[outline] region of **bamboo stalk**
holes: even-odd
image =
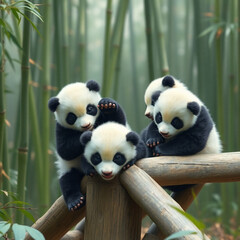
[[[112,0],[108,0],[107,3],[106,11],[105,16],[105,30],[104,43],[104,47],[103,64],[103,68],[102,87],[103,87],[102,90],[103,94],[106,94],[106,87],[109,81],[108,79],[109,77],[108,71],[109,73],[110,51],[110,46],[111,28],[112,9]]]
[[[23,34],[23,51],[21,67],[21,96],[20,103],[21,101],[20,122],[20,141],[18,151],[18,180],[17,191],[18,197],[21,201],[25,201],[25,190],[26,180],[27,168],[28,146],[28,106],[29,98],[28,100],[29,95],[28,91],[29,81],[29,71],[30,65],[29,67],[30,44],[30,24],[28,20],[24,17]],[[21,212],[17,211],[16,216],[16,220],[19,224],[23,223],[24,217]],[[25,10],[25,15],[31,20],[31,15],[29,11]]]
[[[158,0],[159,1],[154,0],[153,2],[152,0],[152,7],[154,19],[154,21],[156,32],[155,30],[157,37],[157,45],[156,43],[158,55],[159,60],[159,64],[161,67],[161,75],[163,76],[169,74],[169,69],[167,55],[164,36],[163,32],[162,21],[161,15],[162,16],[161,11],[160,13],[161,8],[160,3],[162,3]]]
[[[152,31],[151,14],[151,1],[147,0],[144,0],[145,21],[145,26],[147,45],[147,53],[148,71],[149,76],[148,78],[148,82],[151,82],[154,78],[154,71],[153,56],[152,35]]]
[[[129,0],[121,0],[123,1],[119,1],[119,4],[117,10],[117,16],[115,20],[114,29],[112,37],[111,49],[110,58],[111,60],[109,68],[109,76],[103,86],[102,93],[103,96],[109,96],[110,94],[113,83],[113,79],[114,79],[117,62],[118,56],[119,56],[121,40],[124,29],[125,18],[128,6]]]
[[[5,122],[5,117],[6,113],[5,104],[5,98],[4,96],[5,92],[5,88],[4,73],[5,65],[4,46],[5,48],[4,41],[4,32],[2,24],[0,27],[0,42],[1,46],[0,53],[0,161],[1,167],[3,167],[2,163],[4,146],[4,142]],[[0,173],[0,188],[2,188],[2,181],[1,175],[2,177],[2,170]],[[4,21],[4,11],[2,10],[0,11],[1,17]]]
[[[79,0],[79,14],[80,18],[79,27],[80,28],[79,33],[80,33],[79,40],[79,49],[80,67],[80,71],[79,78],[80,82],[86,82],[87,78],[87,60],[86,56],[87,46],[87,32],[86,34],[87,26],[87,16],[86,11],[87,13],[86,4],[87,6],[86,0]]]
[[[49,124],[50,116],[49,111],[47,107],[49,98],[50,98],[49,87],[51,83],[50,80],[50,66],[51,52],[50,48],[51,32],[50,25],[51,27],[51,0],[46,0],[44,6],[44,14],[43,37],[43,46],[42,65],[43,71],[40,79],[42,88],[41,104],[42,108],[42,129],[44,129],[41,136],[43,140],[41,144],[42,144],[42,158],[44,169],[43,168],[44,176],[42,184],[45,191],[40,197],[40,203],[42,207],[41,211],[44,212],[49,205],[50,200],[49,185],[50,181],[49,170],[50,172],[49,163],[49,154],[48,154],[50,134],[50,122]]]

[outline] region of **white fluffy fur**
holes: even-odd
[[[131,160],[136,156],[136,147],[131,143],[126,140],[126,136],[130,131],[128,128],[120,124],[113,122],[108,122],[93,130],[91,140],[86,144],[85,149],[84,155],[89,163],[95,168],[99,175],[103,177],[102,172],[112,172],[112,178],[106,180],[111,180],[120,171],[123,166],[118,165],[112,161],[114,156],[117,152],[121,153],[126,157],[126,162],[124,165]],[[101,155],[102,162],[96,166],[93,165],[90,160],[92,155],[97,152]]]
[[[149,84],[145,92],[144,99],[146,106],[147,106],[145,111],[145,115],[150,114],[152,117],[153,113],[153,106],[151,104],[151,99],[154,92],[159,91],[164,91],[168,89],[169,89],[169,87],[165,87],[162,85],[162,81],[164,77],[153,80],[150,84]],[[173,87],[174,88],[186,88],[184,84],[178,80],[174,78],[175,84]]]
[[[166,139],[169,139],[179,133],[188,129],[195,124],[198,116],[193,115],[187,108],[187,104],[194,101],[198,103],[202,107],[204,105],[200,99],[194,94],[190,91],[185,88],[173,88],[161,93],[159,98],[156,102],[154,108],[154,116],[159,112],[161,112],[163,118],[162,122],[158,124],[155,122],[158,127],[159,132],[169,133],[169,137]],[[210,133],[207,143],[205,147],[199,154],[204,153],[220,153],[222,149],[221,143],[220,141],[219,134],[216,129],[215,124]],[[174,117],[179,117],[184,123],[184,127],[178,130],[171,125],[171,121],[172,121]]]
[[[94,104],[96,107],[101,98],[99,92],[91,91],[87,88],[85,83],[76,82],[69,84],[62,89],[57,96],[59,99],[60,104],[54,114],[58,123],[65,127],[82,131],[87,130],[82,128],[90,123],[92,128],[95,122],[95,121],[99,114],[99,109],[96,116],[93,116],[86,114],[86,108],[88,104]],[[74,124],[72,125],[67,124],[66,117],[69,112],[73,112],[78,118]]]

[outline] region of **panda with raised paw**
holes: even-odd
[[[145,92],[144,96],[144,100],[146,105],[145,116],[153,120],[153,110],[152,95],[155,93],[153,92],[159,91],[163,92],[164,91],[171,88],[186,88],[186,86],[181,82],[173,77],[173,76],[168,75],[154,80],[149,84]]]
[[[97,172],[104,180],[111,180],[119,173],[121,169],[125,170],[132,166],[136,161],[145,157],[147,152],[146,146],[138,134],[132,131],[127,127],[121,124],[114,122],[107,122],[98,127],[92,131],[88,131],[83,133],[80,138],[81,144],[85,146],[83,158],[81,162],[82,166],[82,169],[86,175],[92,175]]]
[[[48,105],[49,109],[54,113],[56,120],[56,129],[57,165],[61,190],[65,201],[69,210],[75,210],[81,207],[85,204],[85,196],[81,193],[80,183],[84,175],[80,165],[84,147],[80,142],[80,137],[85,131],[89,131],[106,122],[111,121],[115,121],[123,125],[127,125],[126,120],[125,113],[117,102],[109,98],[101,98],[99,93],[100,87],[98,83],[92,80],[91,80],[86,83],[75,82],[67,85],[58,93],[57,97],[53,97],[49,100]]]
[[[153,94],[152,99],[154,106],[153,114],[154,120],[147,128],[142,131],[141,136],[143,140],[148,146],[148,157],[157,156],[184,156],[196,154],[217,153],[221,153],[222,147],[218,132],[206,106],[201,102],[199,98],[190,91],[185,88],[174,88],[163,92],[159,91]],[[185,187],[180,186],[173,186],[167,188],[173,191],[183,190]]]

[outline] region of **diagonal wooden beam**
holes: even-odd
[[[167,236],[179,231],[187,230],[191,230],[197,233],[196,234],[187,236],[183,239],[189,240],[193,240],[202,239],[202,234],[198,228],[190,221],[181,214],[174,209],[173,206],[179,209],[182,209],[178,203],[177,203],[145,172],[141,169],[136,166],[132,166],[128,171],[123,172],[120,176],[120,181],[131,197],[149,216],[161,231],[163,235]],[[206,235],[204,239],[209,239]]]

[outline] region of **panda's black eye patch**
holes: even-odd
[[[102,162],[102,159],[99,153],[97,153],[99,152],[95,153],[91,156],[91,160],[92,164],[96,166],[97,165]]]
[[[162,116],[160,112],[158,112],[155,117],[155,120],[158,125],[161,121],[162,123]]]
[[[124,164],[126,161],[126,159],[124,155],[120,153],[117,153],[114,155],[113,162],[120,166],[124,165]]]
[[[174,128],[179,129],[180,129],[184,126],[183,122],[180,118],[176,117],[172,120],[171,124]]]
[[[76,122],[77,118],[77,117],[74,113],[70,112],[70,114],[69,112],[66,118],[66,122],[70,125],[72,125]]]
[[[88,104],[86,110],[87,114],[94,116],[97,114],[97,107],[91,104]]]

